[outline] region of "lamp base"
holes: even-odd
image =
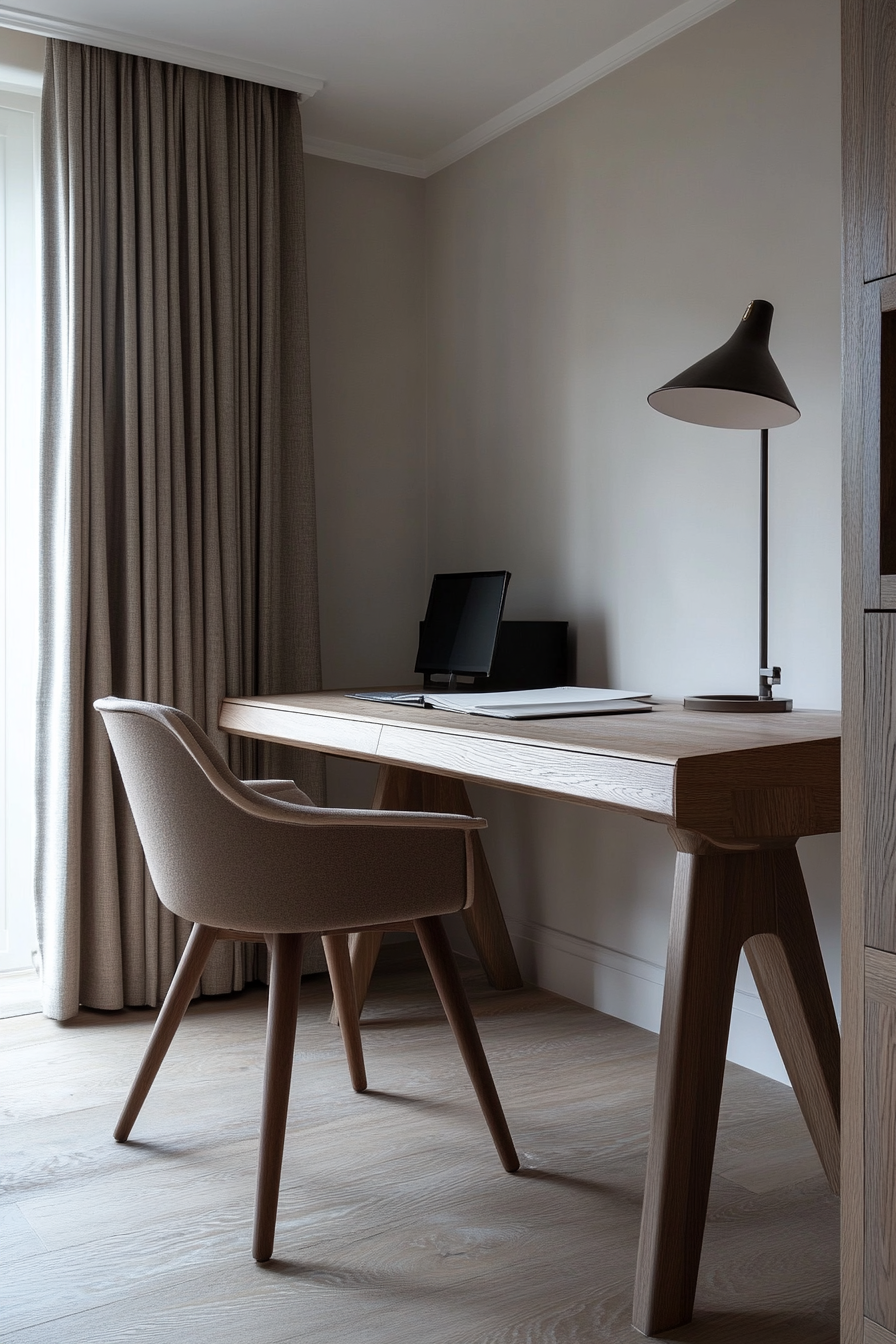
[[[724,713],[779,713],[792,711],[793,703],[791,699],[760,698],[756,695],[703,695],[686,697],[684,701],[684,709],[691,710]]]

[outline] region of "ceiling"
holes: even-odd
[[[733,0],[480,0],[253,0],[112,0],[43,0],[41,13],[0,5],[0,25],[145,54],[297,89],[309,100],[302,109],[307,149],[424,177],[728,4]],[[0,79],[7,78],[11,62],[0,33]]]

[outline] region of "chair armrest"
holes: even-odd
[[[464,815],[370,810],[318,808],[290,781],[260,781],[246,783],[237,779],[209,741],[200,742],[188,726],[191,721],[176,711],[161,705],[156,713],[171,734],[178,739],[215,790],[241,811],[265,820],[293,826],[328,827],[369,827],[474,830],[487,828],[487,820]],[[96,701],[94,707],[101,711],[105,708],[128,711],[130,701],[109,699]],[[141,714],[154,707],[134,702]],[[297,796],[306,801],[291,801]]]
[[[321,808],[313,805],[300,805],[256,794],[257,801],[245,798],[241,795],[231,796],[231,800],[244,811],[272,821],[293,825],[349,827],[451,829],[468,831],[485,829],[489,823],[485,818],[456,814],[392,811],[369,809],[349,809]]]
[[[390,811],[374,809],[332,809],[319,807],[290,780],[239,781],[264,799],[288,804],[292,808],[302,808],[301,815],[277,815],[266,810],[257,814],[273,820],[295,824],[367,826],[411,826],[440,829],[459,829],[468,830],[487,828],[487,819],[470,817],[465,814],[452,814]],[[243,807],[244,811],[256,811],[250,807]],[[241,798],[237,805],[250,801]]]
[[[254,791],[268,797],[278,798],[283,801],[305,806],[315,806],[312,799],[299,788],[293,780],[246,780],[241,782]]]

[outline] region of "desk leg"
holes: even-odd
[[[725,854],[688,835],[672,833],[677,845],[693,843],[693,852],[679,851],[676,866],[653,1113],[634,1294],[633,1325],[649,1336],[674,1327],[691,1319],[705,1221],[731,1012],[739,953],[746,936],[743,915],[753,890],[761,884],[746,881],[745,867],[755,867],[755,854]]]
[[[772,851],[776,886],[777,934],[762,933],[746,942],[745,952],[789,1077],[833,1193],[840,1193],[840,1036],[812,913],[795,847]]]
[[[838,1030],[794,843],[742,851],[722,851],[696,835],[671,831],[678,849],[653,1114],[635,1288],[633,1325],[650,1336],[691,1320],[708,1200],[738,956],[744,943],[792,1082],[829,1179],[836,1180],[839,1158],[837,1111]]]
[[[479,834],[474,832],[472,839],[474,851],[474,879],[475,897],[473,905],[462,913],[467,932],[492,986],[504,990],[520,988],[523,983]],[[373,804],[376,809],[407,811],[423,811],[475,815],[462,780],[401,767],[386,765],[380,768]],[[353,934],[350,945],[358,1010],[362,1010],[382,936],[374,933]],[[330,1020],[337,1021],[334,1007]]]

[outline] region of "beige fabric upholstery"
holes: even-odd
[[[258,787],[237,780],[201,729],[186,715],[173,708],[107,697],[96,702],[109,734],[155,887],[163,904],[183,918],[214,927],[292,933],[350,929],[359,925],[403,921],[461,910],[472,895],[470,831],[486,825],[481,819],[449,815],[316,808],[290,781],[270,781]]]
[[[272,1257],[295,1042],[303,947],[307,933],[321,930],[353,1087],[363,1092],[367,1085],[347,931],[360,926],[412,921],[505,1170],[518,1170],[518,1158],[440,916],[463,907],[473,896],[472,831],[486,825],[481,819],[457,815],[316,808],[289,780],[273,780],[254,785],[237,780],[200,728],[183,713],[157,704],[108,698],[94,703],[104,720],[156,888],[167,907],[196,922],[113,1134],[119,1142],[127,1141],[212,950],[228,929],[266,934],[272,955],[258,1172],[252,1254],[262,1264]]]
[[[298,788],[293,780],[249,780],[244,782],[248,788],[269,797],[275,797],[294,804],[309,806],[314,806],[313,801],[308,795]]]

